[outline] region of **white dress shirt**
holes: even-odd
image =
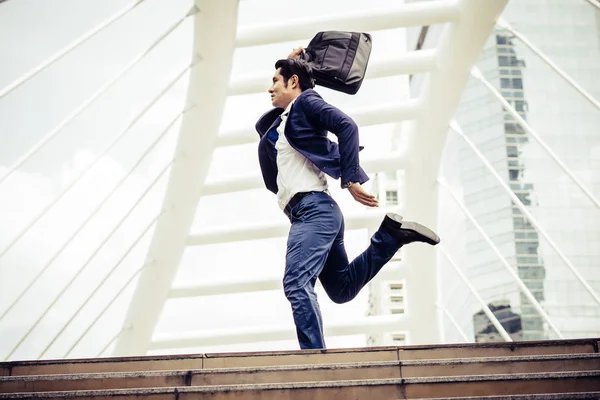
[[[278,171],[277,180],[278,190],[277,197],[279,206],[283,210],[296,193],[314,191],[324,191],[328,189],[328,184],[325,174],[321,171],[308,159],[292,147],[285,136],[284,132],[288,114],[294,101],[292,101],[281,115],[282,123],[276,128],[279,135],[275,146],[277,153],[276,159]]]

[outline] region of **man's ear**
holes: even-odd
[[[291,79],[293,85],[292,88],[298,88],[299,86],[299,76],[294,74],[290,79]]]

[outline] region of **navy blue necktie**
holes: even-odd
[[[279,137],[279,133],[277,129],[280,125],[282,121],[282,120],[281,116],[278,116],[276,120],[274,122],[272,126],[272,127],[267,134],[268,136],[268,140],[272,143],[273,147],[273,151],[276,158],[277,155],[277,150],[275,146],[277,141]],[[286,114],[282,114],[286,116],[289,114],[287,113]]]
[[[274,146],[277,141],[279,136],[277,129],[281,123],[282,121],[281,115],[280,117],[279,115],[272,125],[272,127],[267,134],[269,140]]]

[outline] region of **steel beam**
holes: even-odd
[[[427,49],[429,50],[413,51],[409,52],[401,56],[392,59],[378,60],[370,62],[366,74],[365,79],[373,79],[408,74],[422,73],[431,71],[436,68],[435,49]],[[240,76],[233,78],[229,85],[228,95],[232,96],[266,92],[271,80],[273,71],[263,71],[250,75]]]
[[[188,98],[189,111],[184,115],[168,185],[163,202],[164,213],[159,219],[146,257],[153,262],[143,269],[123,325],[126,329],[117,341],[113,355],[119,356],[146,354],[154,329],[168,295],[179,264],[211,160],[212,146],[208,145],[217,137],[224,107],[232,62],[237,22],[238,0],[195,0],[195,7],[199,10],[195,15],[193,58],[199,61],[191,71]]]
[[[401,3],[393,7],[364,9],[359,11],[331,14],[326,16],[283,21],[275,23],[241,27],[238,31],[236,47],[249,47],[311,38],[316,32],[326,30],[359,31],[370,31],[399,28],[403,27],[429,25],[433,24],[458,21],[460,14],[456,1],[434,0],[433,1],[410,3]]]
[[[219,329],[160,335],[154,338],[150,346],[150,350],[159,350],[233,344],[267,341],[296,340],[296,331],[293,326],[281,325],[264,326],[229,329]],[[326,337],[364,334],[373,334],[407,330],[406,315],[383,315],[379,316],[364,317],[352,321],[337,322],[328,323],[324,329]]]
[[[437,178],[449,123],[455,112],[472,66],[476,61],[487,39],[494,28],[495,22],[507,3],[507,0],[500,0],[491,2],[476,0],[459,0],[457,4],[460,10],[460,22],[445,26],[437,47],[438,65],[444,66],[425,76],[420,95],[423,102],[427,105],[428,113],[417,120],[412,131],[407,132],[408,150],[406,160],[405,177],[406,199],[406,215],[435,229],[437,225],[438,205]],[[407,272],[406,296],[410,303],[410,312],[419,316],[418,322],[411,325],[411,344],[427,344],[440,342],[440,330],[436,304],[437,293],[436,266],[437,261],[435,248],[424,245],[410,245],[404,251],[410,266]]]
[[[416,119],[421,117],[425,112],[424,105],[417,99],[411,99],[401,102],[395,102],[381,103],[345,111],[356,123],[359,127],[390,123]],[[214,146],[219,147],[238,145],[257,142],[259,137],[256,131],[251,127],[244,129],[239,129],[221,133],[217,138]]]
[[[281,221],[275,222],[242,226],[235,226],[215,229],[198,232],[190,235],[187,240],[187,245],[192,246],[211,244],[236,242],[241,241],[274,238],[287,236],[289,230],[290,224],[283,216]],[[376,229],[384,218],[384,214],[393,210],[377,209],[364,211],[359,214],[351,214],[345,217],[345,224],[346,230],[353,229],[372,228]],[[396,212],[397,208],[392,211]]]
[[[170,291],[169,299],[231,294],[266,291],[281,290],[283,289],[281,277],[272,277],[258,280],[257,279],[249,280],[232,280],[222,281],[204,282],[193,284],[187,284],[175,287]],[[380,272],[377,276],[378,280],[392,278],[397,279],[403,272],[403,268],[405,264],[398,262],[390,262]],[[317,280],[317,287],[321,283]]]
[[[262,177],[259,172],[254,172],[217,180],[207,180],[202,192],[202,196],[205,196],[236,192],[255,189],[264,188],[264,182]],[[361,160],[361,166],[368,172],[376,172],[403,169],[404,154],[400,152],[394,152],[376,158]]]

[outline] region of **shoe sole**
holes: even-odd
[[[391,213],[387,213],[386,216],[391,219],[391,220],[399,223],[403,220],[403,216],[399,215],[400,214]]]
[[[424,239],[423,241],[432,245],[437,245],[440,241],[439,236],[434,232],[425,226],[415,222],[401,221],[401,228],[404,229],[411,230],[421,235]]]

